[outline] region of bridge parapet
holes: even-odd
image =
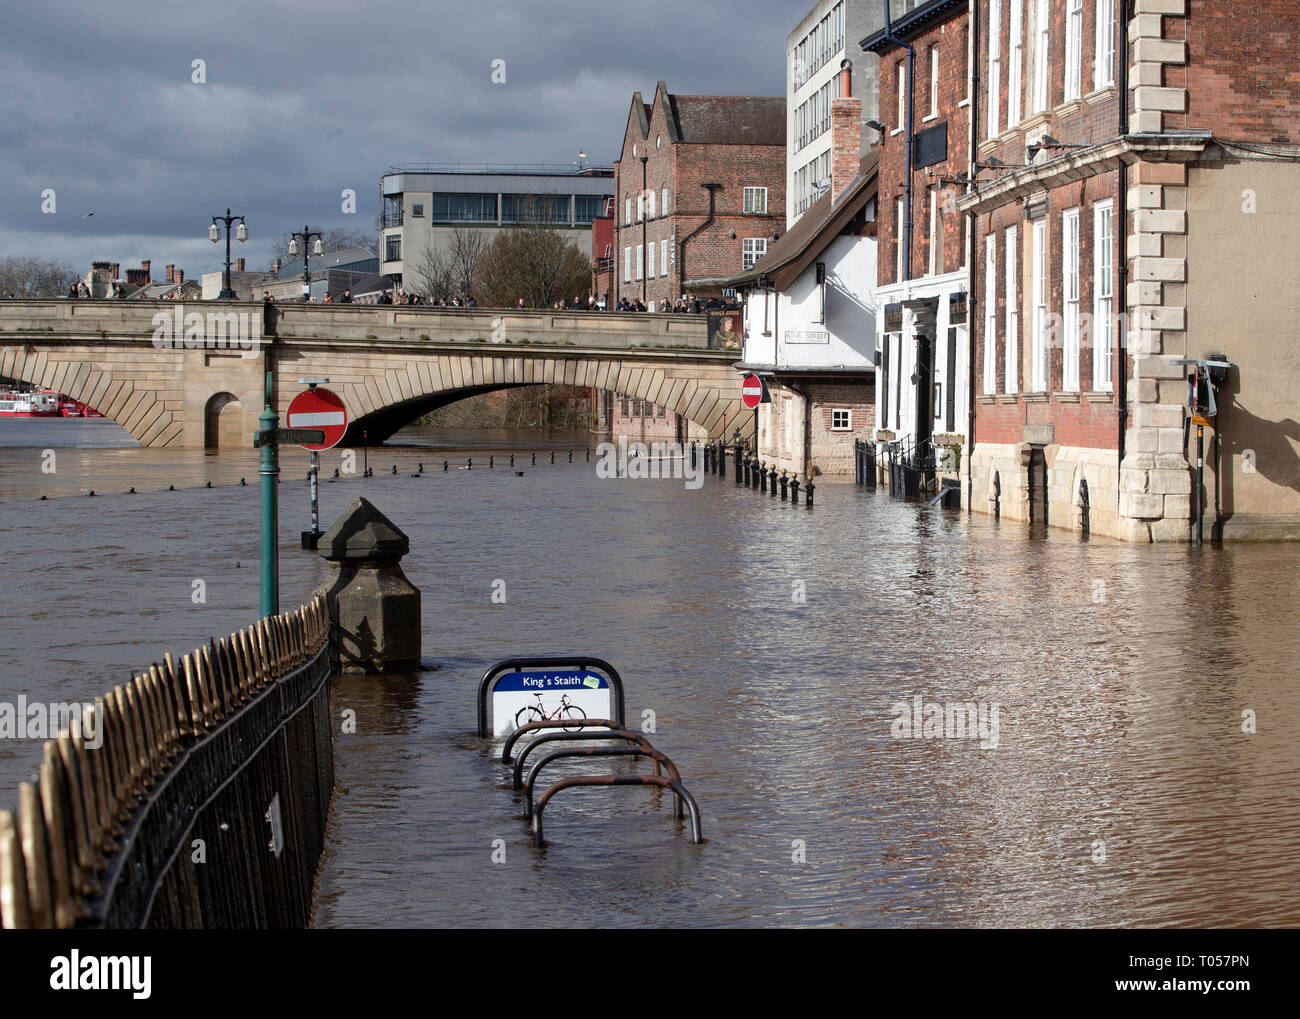
[[[0,926],[7,928],[138,927],[302,927],[308,918],[312,879],[321,851],[333,784],[333,759],[328,709],[331,629],[322,594],[300,609],[269,618],[183,658],[178,668],[170,656],[71,717],[55,739],[47,740],[38,782],[20,784],[18,814],[0,810]]]
[[[703,316],[666,314],[437,307],[433,306],[277,303],[267,325],[278,336],[291,339],[463,342],[614,349],[657,348],[707,350],[707,325]],[[198,302],[54,299],[0,301],[0,336],[55,339],[66,338],[112,340],[162,337],[183,339],[188,316],[198,314],[206,326],[209,315],[220,321],[233,314],[256,327],[260,338],[264,315],[263,302]]]

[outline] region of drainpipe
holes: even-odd
[[[905,129],[907,150],[906,161],[905,195],[906,215],[904,226],[904,280],[910,279],[913,225],[913,188],[912,184],[914,155],[913,116],[914,60],[915,52],[913,47],[893,34],[889,0],[885,0],[885,10],[886,24],[884,36],[885,40],[905,49],[907,53],[906,120]]]
[[[976,378],[974,334],[976,325],[982,315],[978,300],[978,270],[976,234],[977,217],[972,211],[969,215],[968,244],[968,264],[971,283],[968,295],[968,438],[966,464],[968,473],[967,494],[967,513],[973,512],[973,451],[975,443],[976,420],[975,383]],[[980,81],[978,51],[980,5],[976,3],[971,6],[972,29],[969,35],[971,52],[968,57],[971,74],[969,87],[970,107],[969,159],[968,180],[974,182],[976,170],[975,164],[978,133],[978,96]],[[967,184],[969,193],[974,184]],[[985,335],[985,345],[990,341]]]
[[[678,243],[678,261],[679,295],[684,294],[684,254],[686,243],[713,223],[715,216],[715,192],[723,186],[715,182],[709,182],[701,185],[709,191],[709,211],[706,220]]]
[[[647,296],[648,279],[651,268],[648,261],[648,248],[646,243],[648,222],[648,196],[646,192],[647,180],[647,167],[648,155],[642,155],[640,159],[642,166],[643,176],[640,202],[641,206],[642,238],[642,303],[648,305]]]
[[[1117,232],[1118,252],[1117,267],[1118,271],[1117,316],[1118,327],[1116,364],[1112,368],[1112,384],[1116,393],[1118,430],[1117,445],[1118,463],[1121,469],[1125,454],[1128,412],[1127,399],[1127,354],[1125,330],[1127,307],[1127,282],[1128,278],[1127,257],[1127,177],[1126,166],[1122,161],[1118,172],[1118,228]],[[1119,138],[1124,138],[1128,133],[1128,25],[1130,14],[1129,0],[1120,0],[1117,28],[1119,34],[1118,61]],[[1118,493],[1121,486],[1117,485],[1117,499],[1123,498]]]

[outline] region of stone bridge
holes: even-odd
[[[533,384],[556,383],[613,391],[664,406],[705,428],[711,437],[727,436],[749,416],[739,402],[738,350],[708,350],[704,316],[623,313],[435,308],[419,306],[294,304],[266,306],[258,302],[85,301],[61,300],[0,300],[0,378],[56,391],[83,402],[119,423],[144,446],[249,447],[264,405],[265,372],[271,372],[276,409],[282,416],[302,377],[324,377],[348,407],[350,429],[344,443],[359,446],[363,429],[373,445],[429,411],[472,395]]]

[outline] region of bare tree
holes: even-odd
[[[369,233],[362,231],[351,231],[339,228],[322,230],[321,244],[324,252],[328,252],[358,247],[374,251],[378,242],[376,233]],[[297,255],[290,256],[288,252],[291,235],[286,234],[274,241],[272,255],[281,259],[282,265],[287,265],[296,260],[301,262],[302,256],[301,246]]]
[[[432,239],[428,242],[424,251],[415,261],[413,276],[406,284],[408,291],[413,289],[433,300],[468,294],[471,290],[479,260],[490,245],[489,233],[481,228],[456,227],[446,237],[445,243],[436,247]]]
[[[79,278],[79,274],[71,264],[32,256],[8,256],[0,260],[0,297],[14,296],[20,298],[46,298],[66,296],[71,282]]]
[[[590,292],[591,259],[559,229],[539,223],[530,223],[504,231],[497,236],[479,260],[474,285],[475,296],[482,306],[511,307],[521,298],[527,307],[544,308]]]

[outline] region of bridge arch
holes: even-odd
[[[83,351],[38,350],[30,343],[0,347],[0,377],[61,393],[90,407],[122,426],[132,437],[145,446],[180,445],[184,430],[180,394],[167,392],[165,383],[143,377],[144,373],[127,367],[115,371],[105,351],[103,360],[86,358]]]
[[[370,358],[369,371],[337,371],[332,367],[324,374],[348,379],[331,385],[348,407],[350,429],[343,443],[361,446],[363,430],[368,444],[377,444],[422,415],[463,398],[492,391],[549,383],[612,391],[665,407],[704,428],[710,436],[728,435],[746,414],[739,401],[739,377],[730,364],[706,365],[679,363],[669,355],[657,360],[578,355],[514,356],[508,352],[472,354],[433,352],[423,356]],[[303,361],[297,360],[285,365],[279,392],[291,394],[289,375],[303,372]]]

